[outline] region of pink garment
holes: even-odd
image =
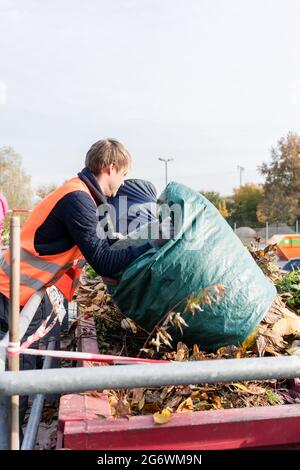
[[[7,201],[3,194],[0,193],[0,256],[2,251],[1,248],[2,236],[2,232],[4,221],[4,219],[8,211],[8,206]]]

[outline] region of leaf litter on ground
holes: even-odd
[[[300,354],[300,318],[287,304],[285,295],[277,295],[270,309],[258,326],[240,346],[230,345],[223,347],[211,354],[201,350],[201,345],[195,345],[191,349],[181,341],[173,347],[167,324],[176,324],[181,331],[186,326],[183,318],[174,311],[170,311],[164,322],[151,332],[143,330],[132,320],[123,315],[114,303],[101,279],[90,268],[83,276],[75,297],[81,314],[94,319],[97,331],[97,337],[100,353],[136,357],[143,357],[176,361],[184,361],[225,359]],[[123,417],[152,414],[155,424],[163,424],[168,422],[174,413],[227,409],[260,406],[271,406],[288,403],[299,403],[299,397],[289,393],[287,382],[275,380],[246,381],[234,383],[198,384],[152,388],[144,388],[107,391],[112,416]],[[249,250],[254,259],[272,283],[280,282],[282,277],[274,261],[275,246],[268,247],[264,250],[258,250],[252,245]],[[224,293],[221,286],[214,286],[211,290],[207,289],[202,297],[212,301],[211,292],[216,292],[218,297]],[[194,296],[187,300],[187,306],[194,308],[194,314],[201,314],[201,306],[197,305],[197,298]]]

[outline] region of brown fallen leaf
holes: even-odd
[[[115,415],[119,417],[129,417],[127,416],[131,414],[131,408],[129,402],[128,402],[126,397],[122,398],[124,399],[120,399],[115,407]]]
[[[192,399],[189,397],[181,403],[178,407],[176,411],[178,413],[183,413],[190,412],[194,411],[194,408]]]
[[[160,398],[163,400],[174,390],[175,386],[173,385],[165,387],[164,386],[162,393],[160,394]]]
[[[214,408],[213,404],[211,404],[206,401],[201,401],[197,403],[195,403],[195,411],[205,411],[210,410]]]
[[[172,417],[172,415],[169,409],[166,408],[159,412],[154,413],[153,418],[155,423],[161,425],[166,423],[169,422]]]
[[[144,392],[144,388],[134,388],[133,390],[132,388],[132,393],[131,404],[132,406],[137,405],[138,405],[142,398],[143,398]]]
[[[166,406],[167,407],[173,410],[174,409],[176,409],[179,404],[182,400],[182,397],[178,395],[175,396],[171,398],[167,401]]]
[[[138,404],[138,408],[140,412],[144,407],[145,403],[145,397],[143,394],[143,396]]]
[[[121,328],[125,329],[123,330],[128,330],[132,331],[132,333],[136,334],[138,330],[136,325],[134,321],[129,318],[124,318],[121,322]]]
[[[104,299],[105,292],[100,290],[97,293],[97,294],[94,300],[95,304],[101,304]]]
[[[113,395],[109,395],[108,397],[108,401],[111,409],[112,416],[115,416],[116,414],[116,407],[118,403],[118,399],[117,397]]]
[[[268,324],[273,324],[277,322],[281,317],[278,313],[273,311],[269,311],[265,316],[263,319],[264,322]]]
[[[187,346],[183,343],[182,342],[178,342],[177,345],[177,350],[175,358],[175,361],[183,361],[188,360],[189,356],[189,350]]]
[[[265,394],[266,390],[264,388],[252,383],[247,385],[247,386],[241,383],[236,383],[232,384],[235,388],[245,393],[256,395]]]
[[[300,356],[300,340],[294,340],[290,348],[287,350],[288,354],[292,355],[296,355]]]
[[[157,404],[159,403],[152,402],[154,403],[145,403],[143,407],[143,412],[146,413],[152,414],[161,411],[161,407]]]
[[[223,408],[221,401],[221,398],[218,396],[212,396],[214,397],[210,397],[212,398],[213,406],[214,408],[219,409]]]
[[[265,336],[261,335],[259,335],[256,340],[256,345],[258,353],[260,357],[264,356],[264,355],[266,348],[267,344],[267,340]]]
[[[202,392],[198,390],[199,391],[194,391],[191,393],[191,397],[194,398],[198,398],[202,400],[208,400],[208,398],[209,398],[207,393],[206,392]]]
[[[192,392],[193,391],[189,385],[185,385],[187,386],[177,386],[176,393],[176,395],[186,396],[190,396]]]
[[[100,392],[96,390],[92,391],[91,390],[90,396],[97,398],[99,398],[103,397],[103,392]]]
[[[281,337],[286,336],[292,334],[296,336],[300,336],[300,317],[298,317],[294,314],[290,313],[285,313],[283,318],[282,318],[275,323],[272,328],[272,333],[276,336]]]
[[[216,353],[218,357],[238,358],[241,358],[243,354],[243,349],[233,345],[229,345],[229,346],[222,347],[218,349]]]
[[[176,356],[176,352],[174,351],[170,351],[172,352],[166,352],[162,357],[162,359],[171,361],[174,360],[175,360]]]

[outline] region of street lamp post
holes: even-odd
[[[175,160],[172,158],[165,159],[160,157],[158,157],[159,160],[164,162],[165,164],[165,172],[166,186],[168,183],[168,175],[167,170],[168,172],[167,168],[168,162]]]
[[[237,165],[237,168],[239,172],[240,180],[240,188],[242,185],[242,173],[244,172],[245,168],[239,165]]]

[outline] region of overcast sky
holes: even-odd
[[[216,190],[227,196],[239,183],[237,164],[245,167],[243,182],[262,181],[256,170],[259,164],[270,159],[270,148],[289,131],[300,132],[300,2],[295,0],[87,0],[0,0],[0,146],[11,145],[23,157],[23,166],[32,177],[33,184],[52,182],[60,183],[77,173],[83,166],[85,154],[92,143],[103,137],[115,137],[125,144],[134,159],[131,176],[150,180],[161,190],[164,185],[164,166],[157,157],[175,158],[169,165],[169,177],[195,189]]]

